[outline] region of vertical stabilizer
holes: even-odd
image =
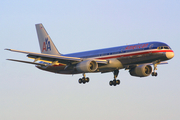
[[[43,25],[41,24],[36,24],[35,27],[36,25],[37,34],[39,42],[40,48],[41,53],[48,54],[56,55],[60,55],[60,54],[52,41],[45,29]]]

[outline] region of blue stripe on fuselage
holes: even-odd
[[[110,48],[100,49],[88,51],[81,52],[68,54],[64,54],[63,56],[75,57],[84,58],[98,57],[101,56],[110,55],[124,53],[139,51],[151,49],[157,49],[157,47],[162,46],[168,46],[167,44],[160,42],[147,42],[145,43],[141,43],[128,45],[115,47]],[[144,45],[145,47],[142,46]]]

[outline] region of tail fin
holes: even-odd
[[[52,41],[45,29],[42,24],[36,24],[35,27],[36,25],[37,34],[39,42],[41,54],[42,53],[55,55],[60,55],[60,54]]]

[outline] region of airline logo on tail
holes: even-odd
[[[50,41],[48,41],[48,38],[45,38],[45,42],[43,42],[43,47],[42,52],[50,50],[51,52],[51,48]]]

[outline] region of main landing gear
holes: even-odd
[[[85,73],[83,73],[83,77],[78,79],[80,80],[78,81],[81,85],[82,82],[84,84],[89,82],[89,78],[87,77],[86,77]]]
[[[111,86],[115,86],[120,84],[120,80],[118,79],[119,80],[116,79],[119,73],[119,70],[114,70],[116,71],[113,71],[114,76],[114,80],[110,81],[109,84]],[[87,77],[86,77],[85,73],[83,73],[83,77],[78,79],[80,80],[78,81],[81,85],[82,82],[84,84],[89,82],[89,78]]]
[[[120,80],[116,80],[117,77],[119,73],[119,70],[115,70],[113,73],[114,75],[114,80],[110,81],[109,84],[110,86],[114,85],[115,86],[120,84]]]
[[[156,76],[155,77],[159,74],[156,72],[157,68],[157,64],[159,64],[155,62],[154,64],[153,62],[154,69],[152,73],[152,76]]]

